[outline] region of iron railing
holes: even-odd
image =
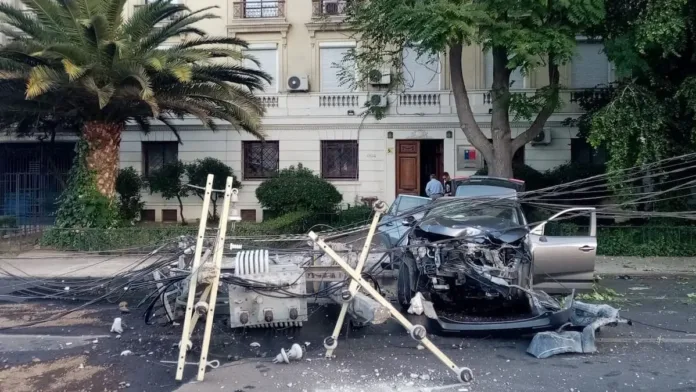
[[[312,0],[312,17],[317,18],[335,16],[345,15],[346,11],[348,5],[350,0]]]
[[[285,18],[285,0],[250,0],[248,1],[238,1],[233,3],[233,17],[236,19],[247,19],[270,18]]]

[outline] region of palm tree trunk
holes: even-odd
[[[99,192],[112,200],[115,196],[115,182],[118,175],[121,135],[126,125],[118,123],[108,123],[93,121],[84,124],[83,131],[83,136],[89,147],[89,151],[86,160],[88,169],[94,172],[96,176],[96,185]]]

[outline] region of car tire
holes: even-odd
[[[412,279],[413,275],[411,271],[411,267],[406,263],[402,261],[401,265],[399,267],[399,272],[397,280],[397,296],[399,305],[405,310],[410,306],[410,302],[413,297],[415,293],[412,289]]]

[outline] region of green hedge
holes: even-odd
[[[696,257],[696,226],[670,226],[646,225],[644,226],[611,226],[597,227],[598,247],[597,251],[599,255],[608,256],[666,257]],[[569,223],[549,224],[546,232],[550,235],[585,235],[589,228]]]
[[[85,229],[73,229],[53,228],[45,231],[39,242],[42,247],[51,248],[61,250],[94,251],[135,250],[139,248],[143,250],[152,250],[158,245],[182,235],[196,235],[197,227],[191,226],[143,227],[134,227],[106,229],[91,228]]]

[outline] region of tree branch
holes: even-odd
[[[513,140],[511,145],[513,154],[520,148],[533,140],[542,130],[547,121],[557,108],[559,84],[560,76],[558,66],[556,63],[553,55],[549,54],[548,69],[549,83],[550,93],[553,94],[546,102],[544,106],[537,115],[535,119],[528,129]]]
[[[463,46],[461,43],[451,44],[450,51],[449,60],[452,89],[458,116],[461,128],[470,143],[483,154],[484,158],[488,161],[492,161],[493,155],[493,151],[492,146],[476,122],[469,100],[463,77],[462,66],[462,54]]]

